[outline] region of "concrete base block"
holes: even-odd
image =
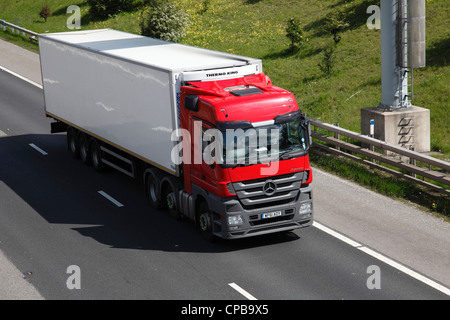
[[[363,135],[370,135],[370,120],[374,119],[374,138],[396,145],[419,152],[430,152],[430,110],[412,105],[411,107],[398,109],[385,109],[378,107],[374,107],[361,109],[361,131]]]

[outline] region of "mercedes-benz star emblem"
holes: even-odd
[[[272,181],[270,180],[266,182],[263,187],[263,191],[266,196],[271,196],[275,194],[277,187],[275,183]]]

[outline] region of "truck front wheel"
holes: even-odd
[[[200,231],[202,235],[206,240],[211,241],[211,242],[215,240],[215,237],[213,233],[212,219],[212,215],[209,209],[207,204],[204,202],[202,202],[199,207],[198,220],[198,225],[200,229]]]

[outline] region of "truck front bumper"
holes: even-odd
[[[277,232],[288,231],[300,228],[311,226],[313,222],[313,213],[312,188],[308,186],[300,189],[300,194],[296,200],[290,203],[281,205],[271,206],[249,210],[244,209],[241,204],[237,199],[226,200],[222,199],[210,199],[210,208],[215,213],[213,233],[217,236],[226,239],[234,239],[254,236]]]

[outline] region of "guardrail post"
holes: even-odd
[[[416,166],[416,159],[415,159],[412,157],[410,157],[410,159],[409,163],[412,165]],[[415,178],[417,177],[415,173],[411,173],[411,175],[414,179]],[[410,151],[414,151],[414,147],[411,146],[409,149]]]
[[[335,139],[339,139],[339,133],[335,132],[334,135],[334,137]],[[333,125],[337,127],[339,127],[339,123],[334,123]],[[339,151],[342,149],[338,146],[336,146],[336,149]]]

